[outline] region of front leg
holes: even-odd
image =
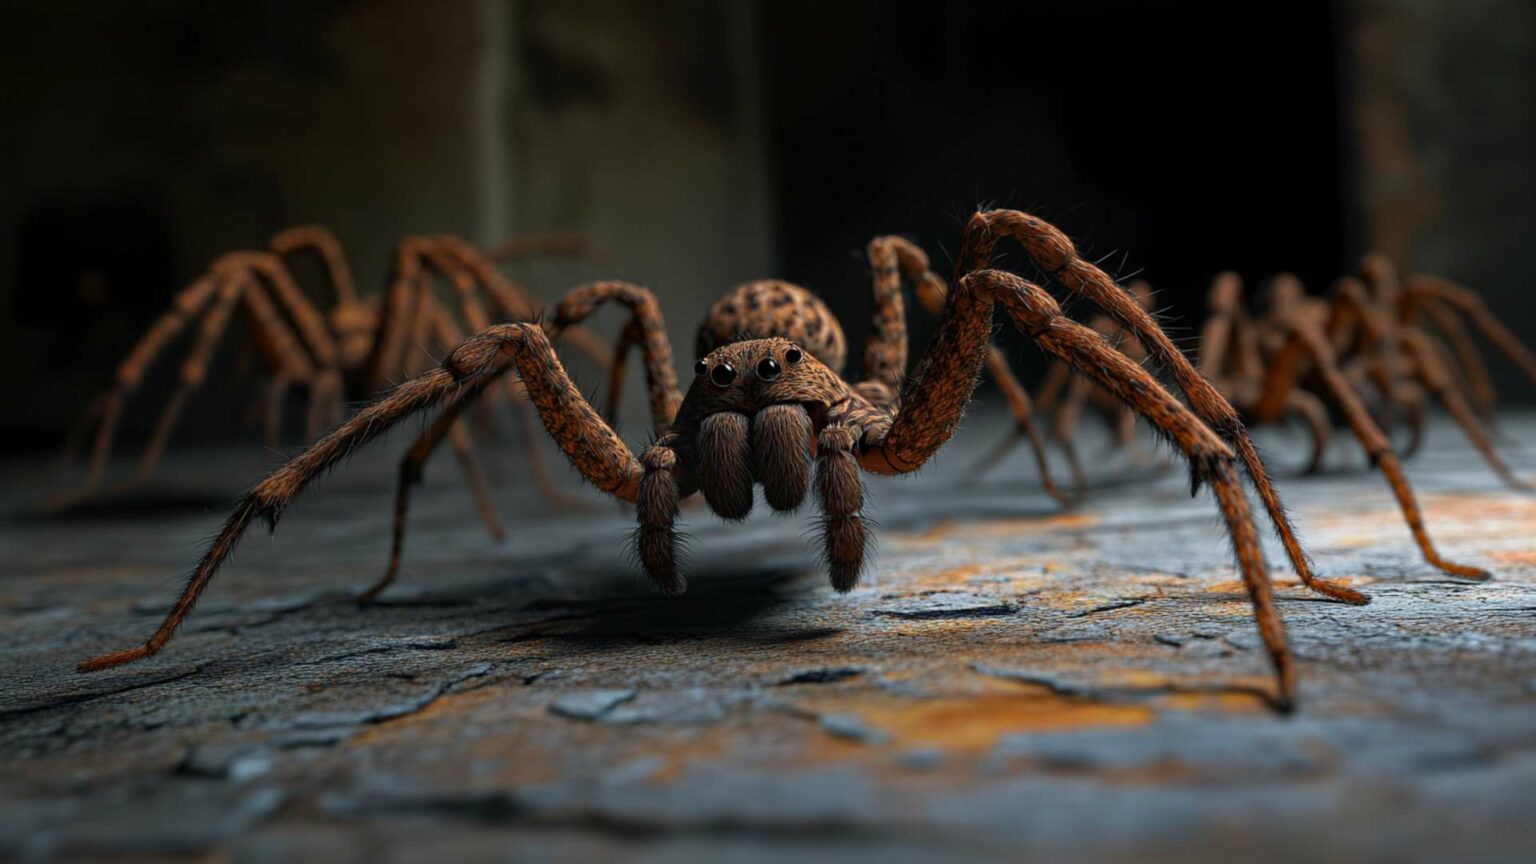
[[[950,315],[923,361],[905,405],[889,427],[866,436],[863,463],[868,470],[909,472],[922,465],[951,433],[974,386],[984,358],[994,302],[1002,303],[1015,324],[1050,354],[1066,362],[1130,405],[1186,455],[1196,484],[1209,483],[1228,528],[1240,572],[1277,677],[1279,706],[1286,710],[1293,704],[1295,675],[1281,620],[1274,604],[1262,552],[1236,472],[1234,453],[1211,429],[1155,381],[1146,370],[1107,343],[1101,335],[1061,316],[1057,303],[1042,289],[1008,273],[982,270],[963,279],[951,296]],[[1341,596],[1364,599],[1348,589],[1331,586]]]
[[[404,419],[446,403],[446,411],[458,410],[515,366],[545,425],[568,458],[590,483],[624,501],[635,501],[643,471],[633,454],[587,402],[564,371],[545,332],[535,324],[506,324],[491,328],[458,345],[439,368],[402,383],[271,474],[245,495],[205,554],[163,622],[143,645],[89,659],[80,664],[81,671],[93,671],[144,659],[164,647],[253,522],[260,516],[274,529],[280,514],[308,484]]]

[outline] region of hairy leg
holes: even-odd
[[[944,280],[931,270],[928,256],[921,248],[899,236],[875,238],[866,249],[874,279],[874,327],[865,354],[865,376],[877,378],[893,394],[899,394],[908,361],[907,335],[899,279],[904,277],[912,284],[920,305],[932,315],[943,316],[947,290]],[[972,467],[973,472],[982,473],[999,463],[1021,439],[1028,442],[1041,479],[1041,487],[1062,507],[1070,507],[1074,501],[1054,483],[1043,440],[1034,421],[1034,408],[1027,390],[1012,371],[1002,350],[994,345],[990,347],[985,368],[998,387],[1014,421],[1015,429]]]
[[[97,414],[98,421],[92,446],[87,476],[80,490],[63,497],[62,501],[71,501],[95,489],[104,475],[109,462],[123,408],[128,400],[138,389],[150,366],[172,340],[203,315],[220,290],[220,279],[209,273],[200,277],[176,296],[170,309],[154,322],[117,367],[115,386],[98,400]]]
[[[850,591],[856,585],[864,567],[868,533],[862,514],[863,492],[856,447],[861,435],[856,427],[835,424],[824,427],[817,437],[815,488],[822,512],[820,529],[825,560],[834,590],[841,593]]]
[[[868,243],[866,250],[872,278],[872,327],[866,341],[862,372],[863,379],[872,380],[884,385],[892,393],[899,393],[906,370],[908,345],[898,244],[902,245],[922,256],[922,270],[927,271],[926,256],[905,241],[894,237],[877,237]]]
[[[1033,216],[1019,211],[1001,210],[976,213],[968,222],[955,270],[959,276],[988,266],[1000,239],[1012,237],[1035,264],[1067,288],[1090,301],[1114,318],[1175,380],[1194,412],[1234,448],[1257,492],[1294,569],[1306,585],[1314,587],[1323,583],[1315,574],[1259,454],[1235,410],[1174,345],[1149,312],[1099,268],[1081,258],[1069,238],[1057,228]]]
[[[436,239],[442,249],[451,255],[474,274],[477,284],[486,292],[499,312],[507,321],[530,321],[538,318],[538,310],[524,289],[499,271],[491,259],[460,238],[452,235],[439,235]],[[613,359],[609,348],[590,331],[581,327],[570,327],[561,332],[560,339],[585,356],[600,368],[610,368]]]
[[[1308,464],[1303,473],[1308,474],[1315,474],[1320,471],[1332,433],[1332,428],[1325,405],[1314,394],[1294,388],[1287,396],[1286,403],[1287,411],[1301,420],[1307,429],[1312,443]]]
[[[555,306],[549,331],[558,337],[568,334],[603,305],[610,302],[618,303],[629,311],[631,318],[625,330],[628,335],[631,327],[636,328],[646,382],[653,427],[657,431],[668,428],[674,420],[682,399],[673,365],[672,350],[668,340],[659,304],[651,292],[641,286],[619,281],[602,281],[581,285],[567,292]],[[621,353],[614,356],[609,369],[619,369],[628,344],[621,338]],[[609,395],[614,405],[619,395],[616,390]],[[618,383],[622,384],[622,371],[617,371]]]
[[[220,288],[218,296],[200,323],[193,345],[179,372],[180,382],[160,415],[150,439],[141,457],[138,469],[139,478],[146,477],[153,472],[167,444],[187,398],[203,384],[214,352],[226,331],[236,304],[244,293],[249,293],[250,281],[246,275],[231,273]]]
[[[1338,369],[1329,340],[1321,333],[1309,327],[1299,326],[1292,329],[1288,341],[1271,364],[1271,373],[1260,399],[1259,413],[1270,413],[1265,404],[1272,404],[1289,389],[1296,370],[1304,356],[1311,359],[1322,382],[1371,460],[1387,479],[1407,523],[1426,561],[1445,572],[1465,578],[1486,579],[1489,574],[1485,570],[1455,563],[1442,557],[1429,537],[1416,497],[1387,438]]]
[[[1400,339],[1413,361],[1417,377],[1427,391],[1436,397],[1461,428],[1465,435],[1496,475],[1508,486],[1525,491],[1533,489],[1530,485],[1516,477],[1498,454],[1471,408],[1453,384],[1439,347],[1425,334],[1416,328],[1404,328],[1400,333]]]
[[[329,229],[318,225],[305,225],[288,228],[273,236],[268,243],[268,249],[276,255],[285,256],[304,249],[312,249],[322,260],[338,304],[357,304],[358,295],[348,261],[339,241]]]
[[[1457,359],[1457,366],[1479,414],[1485,419],[1492,419],[1497,402],[1497,394],[1490,375],[1480,353],[1460,318],[1443,301],[1432,300],[1421,304],[1431,323],[1451,346]]]
[[[1490,313],[1480,297],[1469,289],[1440,277],[1419,275],[1408,278],[1407,289],[1410,295],[1437,300],[1468,317],[1480,333],[1534,382],[1536,382],[1536,356],[1496,317]]]
[[[973,465],[972,470],[977,473],[985,472],[1003,459],[1021,439],[1028,442],[1040,476],[1042,489],[1062,507],[1073,506],[1073,498],[1061,490],[1053,480],[1043,439],[1034,420],[1034,408],[1028,392],[1013,374],[1002,351],[994,345],[988,351],[986,367],[1002,393],[1016,428]],[[1079,468],[1074,465],[1074,482],[1081,492]]]
[[[643,470],[637,460],[584,399],[564,371],[542,329],[526,324],[497,325],[457,346],[441,367],[398,386],[257,484],[238,505],[204,555],[163,622],[143,645],[81,662],[81,671],[92,671],[138,660],[158,652],[174,633],[257,516],[274,528],[281,513],[309,483],[404,419],[449,400],[469,400],[515,366],[523,378],[547,429],[582,475],[600,489],[623,500],[634,501]]]
[[[910,472],[924,463],[952,431],[968,393],[956,395],[955,381],[974,381],[990,330],[993,302],[1002,304],[1015,324],[1048,353],[1078,369],[1131,406],[1182,451],[1190,462],[1194,483],[1208,483],[1215,494],[1237,553],[1239,568],[1255,610],[1255,615],[1278,680],[1277,704],[1286,709],[1293,703],[1295,674],[1279,615],[1274,605],[1262,553],[1235,470],[1232,450],[1189,410],[1157,383],[1143,367],[1111,347],[1100,334],[1061,316],[1058,304],[1042,289],[1006,272],[982,271],[965,276],[951,300],[950,315],[923,359],[903,410],[888,427],[867,438],[862,462],[868,470]],[[1346,596],[1355,592],[1330,585],[1337,592]]]
[[[645,451],[639,460],[643,471],[636,498],[636,513],[638,525],[634,538],[636,552],[645,571],[659,589],[668,594],[681,594],[686,588],[686,580],[681,572],[680,561],[681,543],[675,528],[681,494],[679,475],[683,473],[683,461],[675,448],[678,442],[675,436],[667,436]]]

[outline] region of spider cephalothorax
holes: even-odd
[[[713,511],[729,520],[748,516],[759,484],[770,506],[784,511],[812,498],[821,510],[823,552],[833,588],[846,592],[859,580],[867,539],[860,471],[893,476],[917,471],[952,437],[984,369],[1007,371],[990,339],[997,309],[1036,344],[1135,410],[1187,457],[1195,484],[1210,487],[1228,532],[1278,684],[1277,704],[1290,706],[1296,677],[1238,470],[1252,479],[1302,581],[1311,589],[1348,602],[1365,603],[1363,595],[1315,576],[1236,412],[1182,355],[1144,307],[1087,260],[1058,229],[1024,212],[1002,210],[977,213],[967,223],[950,285],[930,271],[921,250],[894,237],[872,241],[873,315],[859,379],[846,378],[817,356],[841,341],[841,328],[804,290],[780,283],[750,283],[730,295],[743,303],[730,323],[719,319],[720,303],[701,330],[721,339],[699,358],[687,394],[680,392],[659,306],[649,291],[624,282],[599,282],[572,289],[543,322],[493,326],[457,346],[438,368],[402,383],[255,486],[229,518],[160,627],[141,646],[88,660],[80,668],[92,671],[140,659],[160,651],[255,518],[274,522],[304,487],[368,441],[406,418],[440,406],[439,412],[409,451],[401,472],[410,481],[465,408],[506,374],[516,371],[552,438],[588,483],[636,507],[638,557],[656,586],[675,593],[686,585],[677,560],[679,501],[700,491]],[[640,349],[657,439],[637,457],[569,379],[552,346],[552,338],[611,301],[630,310],[614,369],[632,346]],[[1035,264],[1067,290],[1096,304],[1170,372],[1190,402],[1187,406],[1100,333],[1066,318],[1048,291],[1013,274],[988,268],[997,244],[1007,238],[1019,244]],[[901,279],[905,275],[922,303],[943,316],[932,340],[909,377]],[[365,597],[387,586],[398,565],[408,482],[401,482],[391,568]],[[814,352],[806,309],[824,317]]]

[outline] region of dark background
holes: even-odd
[[[781,275],[826,296],[858,344],[868,304],[862,245],[878,233],[901,233],[925,246],[944,272],[965,215],[981,204],[1027,208],[1058,223],[1111,272],[1149,278],[1180,337],[1193,331],[1211,274],[1233,268],[1252,281],[1289,269],[1319,292],[1371,247],[1477,287],[1517,332],[1536,337],[1536,255],[1527,239],[1536,206],[1536,12],[1516,0],[1485,0],[1474,13],[1449,0],[1271,4],[1128,2],[922,6],[869,2],[623,2],[528,0],[112,4],[23,0],[0,9],[0,108],[8,133],[0,138],[0,386],[9,409],[0,415],[8,449],[52,448],[73,415],[110,382],[112,366],[175,293],[221,251],[260,246],[275,230],[304,221],[330,224],[347,244],[364,292],[382,287],[390,244],[407,233],[454,230],[483,245],[528,232],[579,231],[610,254],[604,261],[540,263],[513,268],[546,301],[581,279],[612,275],[649,284],[662,298],[678,353],[688,355],[697,316],[714,295],[743,279]],[[177,441],[255,435],[235,420],[253,391],[232,377],[243,338],[235,331]],[[173,352],[127,415],[126,436],[143,435],[174,372]],[[1536,396],[1496,362],[1509,402]],[[1009,342],[1027,377],[1039,365],[1035,352]]]

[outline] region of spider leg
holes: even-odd
[[[499,377],[515,367],[521,375],[547,429],[576,468],[596,487],[625,501],[635,501],[643,469],[627,447],[588,404],[564,371],[547,336],[536,324],[501,324],[466,340],[452,351],[441,367],[399,385],[257,484],[242,500],[205,553],[181,595],[158,628],[143,645],[89,659],[80,664],[81,671],[93,671],[135,661],[154,654],[166,644],[256,517],[260,516],[273,528],[282,512],[307,485],[355,451],[406,418],[445,402],[470,400]]]
[[[319,225],[292,226],[269,239],[268,249],[281,257],[306,248],[314,251],[322,260],[338,305],[350,305],[358,303],[358,294],[348,261],[339,241],[329,229]]]
[[[632,347],[641,345],[643,340],[642,333],[636,322],[632,321],[624,326],[613,349],[613,363],[610,369],[608,388],[608,400],[604,415],[609,423],[617,429],[619,412],[622,402],[623,387],[627,376],[628,355]]]
[[[1210,485],[1228,528],[1263,641],[1278,679],[1277,705],[1287,711],[1294,700],[1295,672],[1279,613],[1274,605],[1262,551],[1234,465],[1234,451],[1192,412],[1167,392],[1143,367],[1112,347],[1100,334],[1061,316],[1059,306],[1044,290],[1013,275],[997,271],[979,271],[964,277],[951,298],[950,314],[920,364],[901,411],[887,427],[867,436],[861,461],[868,470],[884,473],[916,471],[950,435],[970,394],[954,382],[975,380],[990,332],[993,302],[1002,304],[1015,324],[1050,354],[1074,367],[1126,402],[1181,449],[1190,463],[1194,480]],[[1347,589],[1335,588],[1339,594],[1360,596]]]
[[[1426,418],[1425,396],[1420,388],[1411,384],[1404,384],[1400,390],[1408,416],[1409,430],[1409,439],[1400,451],[1404,460],[1413,457],[1418,451],[1423,443]]]
[[[227,328],[237,303],[243,294],[249,294],[250,277],[246,273],[229,273],[221,286],[217,297],[199,324],[194,343],[180,369],[180,383],[163,409],[138,465],[138,477],[146,477],[153,472],[170,438],[187,398],[202,385],[214,352]]]
[[[360,604],[369,604],[396,578],[403,555],[403,547],[411,490],[422,481],[423,468],[428,458],[445,435],[450,437],[456,454],[464,470],[481,517],[494,540],[501,541],[505,535],[470,443],[459,421],[462,412],[471,400],[462,398],[450,403],[416,440],[400,463],[396,494],[390,558],[384,575],[357,598]]]
[[[397,485],[391,553],[388,567],[383,578],[360,597],[360,602],[369,602],[395,578],[402,558],[411,487],[421,484],[425,463],[446,435],[468,483],[476,508],[489,535],[498,543],[505,535],[471,440],[459,419],[469,400],[453,402],[424,430],[401,461]],[[429,293],[420,298],[426,318],[444,351],[463,341],[463,336]],[[527,435],[530,454],[535,444],[531,428]],[[523,401],[518,407],[526,411],[533,410]]]
[[[649,291],[627,283],[599,282],[573,288],[559,303],[549,327],[551,331],[579,323],[610,299],[629,307],[644,338],[641,343],[653,399],[653,408],[667,413],[655,418],[658,429],[670,424],[681,400],[671,362],[671,355],[657,303]],[[493,538],[504,536],[466,436],[459,432],[448,433],[454,422],[440,419],[422,432],[402,462],[397,488],[391,559],[383,581],[364,595],[371,598],[393,579],[402,557],[411,486],[420,484],[424,464],[446,436],[454,446],[475,495],[479,511]],[[516,388],[517,380],[506,378],[516,418],[527,440],[526,451],[531,478],[544,499],[558,506],[576,506],[557,486],[536,450],[534,412],[525,394]],[[445,315],[436,313],[440,340],[451,345],[458,339]],[[459,294],[469,305],[461,306],[467,319],[481,320],[485,313],[471,294]],[[434,260],[451,279],[464,274],[457,260],[434,255]],[[430,306],[434,301],[425,293],[418,303]]]
[[[822,512],[820,527],[824,556],[833,588],[840,593],[848,592],[856,585],[864,566],[868,532],[862,515],[863,487],[856,450],[861,434],[859,427],[836,423],[825,426],[817,435],[815,488]]]
[[[891,394],[899,393],[908,361],[908,341],[900,278],[905,277],[912,285],[920,304],[931,314],[942,317],[947,289],[943,279],[931,271],[929,258],[921,248],[897,235],[872,239],[866,250],[873,277],[874,313],[873,328],[865,348],[864,376],[881,382]],[[1034,408],[1028,392],[1008,365],[1006,356],[997,346],[991,346],[985,367],[1002,394],[1015,423],[1015,430],[972,466],[972,473],[984,473],[1003,459],[1021,439],[1029,443],[1040,477],[1041,487],[1064,508],[1074,503],[1053,481],[1044,442],[1033,419]]]
[[[1075,494],[1079,496],[1084,494],[1087,485],[1086,476],[1076,446],[1074,437],[1082,409],[1092,385],[1089,379],[1080,375],[1073,377],[1060,404],[1054,413],[1050,438],[1062,451],[1069,464]]]
[[[338,351],[325,319],[305,296],[279,256],[270,252],[237,252],[225,255],[215,262],[215,267],[247,269],[268,289],[282,314],[272,316],[272,320],[291,320],[293,333],[315,367],[306,424],[306,435],[311,440],[317,437],[325,418],[326,409],[334,405],[343,389],[338,364]],[[297,363],[299,352],[284,339],[283,350],[290,363]]]
[[[983,473],[1001,461],[1022,438],[1029,443],[1044,491],[1065,508],[1073,506],[1074,500],[1056,485],[1052,476],[1044,442],[1033,417],[1034,409],[1028,392],[1013,374],[1001,349],[994,345],[989,348],[986,366],[1003,395],[1015,423],[1015,429],[998,442],[996,446],[973,465],[971,471],[978,474]],[[1074,473],[1074,480],[1081,479]]]
[[[422,249],[431,243],[430,238],[408,237],[401,240],[394,250],[389,285],[386,290],[374,341],[365,364],[363,378],[369,388],[385,386],[401,365],[405,352],[410,323],[416,316],[415,309],[425,291],[423,284],[425,277],[422,265]]]
[[[339,373],[334,369],[317,369],[297,335],[259,283],[253,279],[242,300],[256,344],[268,366],[274,370],[277,379],[307,383],[309,391],[309,402],[305,418],[305,441],[312,441],[319,437],[320,427],[329,407],[340,395],[342,385]],[[280,400],[273,407],[281,409]]]
[[[909,266],[921,268],[913,275],[920,280],[928,270],[926,254],[900,237],[877,237],[867,244],[866,253],[872,276],[872,325],[866,341],[862,371],[863,378],[881,383],[892,393],[899,393],[906,370],[908,345],[906,322],[901,284],[902,270],[899,249],[906,252]]]
[[[1491,420],[1497,403],[1497,393],[1486,365],[1461,320],[1450,308],[1441,301],[1432,299],[1419,305],[1427,315],[1434,326],[1451,346],[1457,359],[1455,366],[1471,395],[1473,404],[1484,419]]]
[[[98,399],[95,413],[99,419],[92,445],[87,477],[77,490],[55,500],[54,507],[87,495],[99,485],[109,462],[123,408],[128,399],[138,390],[150,366],[167,345],[194,321],[202,317],[219,289],[219,280],[210,272],[201,276],[176,296],[170,309],[161,315],[144,334],[117,367],[115,386]]]
[[[1294,569],[1305,584],[1317,590],[1325,583],[1316,576],[1257,450],[1234,408],[1177,348],[1148,311],[1099,268],[1081,258],[1069,238],[1057,228],[1033,216],[1019,211],[1000,210],[975,213],[968,222],[957,262],[957,272],[965,274],[986,266],[993,256],[997,242],[1006,237],[1014,238],[1034,263],[1072,292],[1087,298],[1117,321],[1173,378],[1196,415],[1233,447],[1261,500]]]
[[[436,239],[442,249],[452,256],[471,272],[504,318],[514,321],[530,321],[538,317],[538,310],[521,287],[502,273],[488,257],[460,238],[452,235],[440,235]],[[599,368],[609,368],[613,360],[610,350],[594,333],[582,327],[572,327],[560,334],[560,339],[584,355]]]
[[[551,318],[551,332],[562,337],[578,330],[578,325],[609,301],[626,307],[632,317],[625,330],[635,329],[641,354],[653,427],[659,432],[672,424],[682,400],[673,364],[672,354],[659,304],[652,293],[643,287],[621,281],[602,281],[584,284],[568,291],[557,303]],[[614,354],[609,366],[612,371],[626,360],[628,336],[620,340],[620,350]],[[616,385],[609,398],[617,405],[618,390]],[[617,370],[618,383],[622,384],[623,372]]]
[[[643,472],[637,489],[636,502],[637,529],[634,538],[635,549],[645,571],[659,589],[668,594],[681,594],[686,588],[686,580],[679,568],[680,542],[675,527],[679,514],[679,502],[683,491],[680,479],[686,474],[685,463],[677,449],[681,441],[675,436],[665,436],[643,453],[640,460]]]
[[[1373,462],[1387,479],[1404,517],[1426,561],[1447,573],[1471,579],[1487,579],[1487,571],[1449,561],[1441,556],[1430,539],[1415,495],[1387,438],[1338,369],[1330,341],[1315,328],[1304,326],[1291,326],[1287,342],[1273,360],[1269,377],[1256,409],[1258,416],[1274,416],[1278,402],[1289,388],[1303,357],[1310,357],[1322,382],[1330,396],[1342,411],[1348,424]]]
[[[1530,491],[1532,487],[1514,475],[1498,454],[1482,428],[1475,414],[1460,393],[1452,384],[1451,377],[1436,344],[1425,334],[1416,328],[1404,328],[1399,335],[1416,368],[1417,377],[1428,392],[1438,398],[1488,465],[1505,484],[1516,489]]]
[[[1478,331],[1534,382],[1536,382],[1536,356],[1488,310],[1481,298],[1469,289],[1440,277],[1417,275],[1409,278],[1407,284],[1408,294],[1437,299],[1469,318]]]
[[[264,444],[270,449],[280,448],[283,423],[284,403],[288,393],[294,385],[294,381],[285,375],[280,373],[272,378],[266,389],[266,401],[263,413],[263,430]]]
[[[1320,399],[1308,392],[1293,388],[1286,396],[1286,410],[1302,420],[1309,433],[1312,445],[1307,467],[1303,470],[1303,474],[1316,474],[1321,470],[1327,447],[1332,435],[1332,430],[1326,408]]]

